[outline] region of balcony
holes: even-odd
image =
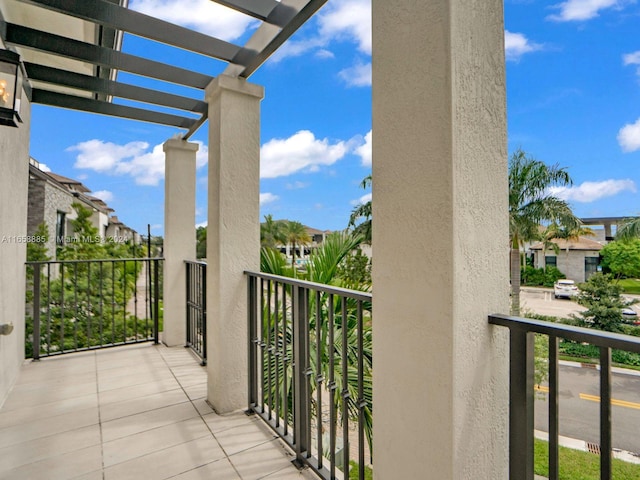
[[[87,479],[184,479],[205,478],[228,479],[316,479],[310,471],[298,471],[292,464],[293,454],[257,416],[238,412],[227,415],[217,415],[206,402],[206,371],[188,349],[144,343],[46,358],[38,362],[28,361],[22,366],[19,379],[0,411],[0,479],[45,478],[49,480],[78,478]]]
[[[372,295],[264,273],[246,272],[248,325],[248,409],[218,416],[208,402],[206,331],[206,262],[186,262],[185,347],[169,347],[157,343],[157,332],[143,329],[143,336],[115,343],[108,328],[117,313],[126,320],[137,303],[122,296],[122,305],[112,305],[105,324],[101,315],[93,317],[93,325],[79,322],[79,311],[115,297],[112,276],[102,274],[110,269],[132,272],[144,281],[131,283],[152,286],[149,291],[132,289],[146,307],[141,311],[157,315],[158,259],[129,259],[121,260],[28,263],[27,267],[34,272],[32,313],[46,323],[33,327],[46,342],[33,342],[33,356],[50,357],[24,363],[18,381],[0,412],[0,478],[180,478],[229,478],[318,479],[364,478],[373,467],[369,439],[372,434],[372,357],[371,353]],[[600,479],[612,479],[612,405],[611,348],[640,353],[638,338],[564,325],[492,314],[488,323],[510,330],[509,479],[541,479],[533,473],[534,362],[533,334],[545,335],[549,340],[548,386],[549,479],[560,479],[558,339],[585,342],[600,348],[600,420]],[[79,329],[98,332],[111,341],[88,345],[77,344]],[[97,271],[99,283],[78,284],[78,271],[88,276]],[[65,271],[72,271],[60,291],[68,292],[57,300],[53,294],[55,282],[64,282]],[[57,331],[66,331],[66,348],[52,348]],[[89,289],[101,293],[90,302],[72,303],[71,299],[87,299]],[[62,322],[53,318],[65,311],[74,313]]]

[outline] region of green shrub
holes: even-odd
[[[538,269],[531,266],[527,266],[521,270],[521,284],[527,286],[539,286],[552,287],[557,280],[566,277],[562,272],[555,267],[550,266],[545,269],[543,268]]]

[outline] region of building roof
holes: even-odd
[[[58,182],[66,186],[71,190],[84,193],[92,192],[85,185],[78,181],[52,172],[44,172]]]
[[[576,239],[567,240],[563,239],[554,239],[550,241],[554,243],[562,250],[579,250],[598,251],[602,249],[603,245],[596,241],[583,237],[579,237]],[[543,243],[539,242],[530,247],[531,250],[543,250]]]

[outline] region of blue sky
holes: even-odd
[[[635,0],[571,0],[555,3],[532,0],[505,0],[505,43],[507,62],[508,152],[521,148],[546,163],[568,167],[575,186],[556,190],[557,195],[568,200],[580,217],[637,215],[640,211],[640,79],[640,4]],[[319,229],[341,230],[347,226],[350,211],[370,194],[358,185],[371,170],[371,29],[369,0],[330,0],[325,7],[249,79],[266,88],[262,104],[261,161],[261,214],[298,221]],[[155,125],[33,105],[31,149],[32,156],[57,173],[80,180],[113,207],[121,220],[142,233],[150,223],[156,236],[163,234],[163,142],[181,130]],[[130,0],[130,7],[241,44],[257,27],[251,19],[206,0]],[[214,75],[224,70],[224,64],[126,35],[123,50]],[[202,142],[198,158],[196,223],[206,223],[206,177],[207,129],[205,125],[190,140]],[[122,73],[118,79],[143,86],[150,81]],[[192,96],[197,92],[176,88],[176,92]]]

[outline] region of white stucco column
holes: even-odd
[[[194,260],[196,253],[195,220],[196,154],[199,147],[197,143],[191,143],[176,138],[165,141],[163,148],[165,155],[165,196],[164,263],[163,299],[164,319],[162,342],[169,346],[184,345],[186,341],[186,300],[185,291],[186,273],[185,260]]]
[[[211,82],[206,91],[206,98],[209,105],[209,158],[207,260],[207,339],[208,399],[219,414],[247,407],[247,350],[247,281],[243,273],[247,270],[259,271],[260,231],[259,204],[260,152],[260,102],[263,97],[263,87],[249,83],[242,79],[221,75]]]
[[[435,0],[420,2],[413,0],[373,0],[373,205],[374,381],[374,479],[383,480],[395,478],[482,479],[507,479],[508,437],[507,333],[488,324],[488,313],[508,312],[508,261],[507,172],[503,0]]]

